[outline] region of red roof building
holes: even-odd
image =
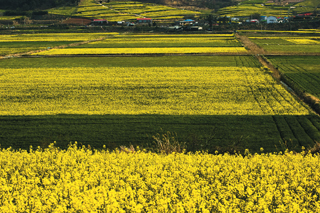
[[[95,19],[91,22],[94,24],[107,24],[108,23],[107,20],[103,19]]]

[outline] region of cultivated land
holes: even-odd
[[[217,36],[203,35],[199,34],[192,36],[172,36],[160,35],[156,36],[154,35],[115,35],[109,38],[99,41],[77,46],[78,47],[71,47],[63,49],[56,49],[49,51],[37,53],[33,55],[93,55],[106,54],[104,55],[113,54],[128,54],[132,55],[137,54],[175,54],[196,53],[209,54],[207,53],[215,54],[220,53],[235,54],[240,53],[245,54],[248,52],[232,34],[224,34]]]
[[[315,37],[300,37],[301,31],[284,36],[266,45],[254,38],[222,34],[135,34],[117,35],[108,33],[96,34],[27,34],[0,36],[2,50],[0,59],[0,167],[0,212],[229,212],[319,212],[320,182],[319,154],[311,154],[320,150],[320,125],[320,117],[291,92],[293,88],[304,101],[308,97],[313,108],[317,109],[319,66],[317,49],[305,45],[317,45],[318,39],[314,30]],[[147,11],[158,17],[164,13],[140,3],[124,4],[102,6],[90,1],[82,1],[79,8],[62,8],[63,13],[93,16],[101,8],[113,11],[112,18],[134,18]],[[152,141],[167,140],[176,146],[175,141],[186,142],[180,149],[168,148],[162,154]],[[179,153],[183,147],[190,151],[208,150],[194,153]],[[301,152],[305,147],[313,153],[283,151],[288,149]],[[270,35],[254,33],[251,37],[270,37]],[[279,80],[285,80],[292,88],[285,87]],[[167,11],[166,18],[178,11]],[[282,47],[268,50],[267,46],[278,46]],[[248,0],[249,4],[264,2]]]
[[[271,77],[271,72],[258,61],[232,34],[212,35],[187,34],[183,35],[153,35],[147,34],[121,35],[101,34],[87,39],[101,39],[73,47],[55,49],[36,53],[40,55],[50,55],[50,57],[17,58],[1,60],[0,64],[2,68],[0,118],[2,147],[12,146],[26,148],[30,145],[37,146],[45,146],[56,140],[58,146],[65,148],[71,140],[98,148],[105,144],[108,148],[113,149],[122,145],[138,145],[145,148],[152,147],[152,136],[168,131],[177,132],[178,140],[187,142],[187,149],[192,151],[206,149],[210,151],[235,149],[242,150],[248,148],[253,151],[258,151],[262,146],[267,151],[281,150],[286,146],[294,150],[300,150],[301,146],[312,147],[315,141],[320,141],[320,119]],[[125,47],[127,41],[133,50],[140,50],[139,54],[147,54],[149,47],[157,46],[157,50],[172,48],[180,49],[178,54],[167,54],[157,51],[153,55],[135,56],[136,52],[130,53],[130,57],[121,56],[105,57],[80,57],[99,46],[105,51],[96,54],[110,55],[110,49],[118,49],[121,54],[127,54]],[[184,55],[184,48],[194,50],[199,48],[208,49],[219,48],[243,48],[248,56],[235,52],[229,52],[229,56],[218,56],[219,51],[204,52],[197,56],[195,51],[191,51],[192,55]],[[85,34],[70,34],[65,40],[84,41]],[[63,56],[63,51],[69,51],[74,57]],[[63,37],[56,35],[58,41],[63,41]],[[52,40],[55,34],[47,34]],[[55,51],[62,51],[57,55],[51,53]]]
[[[111,35],[113,35],[116,33],[92,33],[88,34],[84,33],[63,33],[47,34],[42,33],[38,34],[18,34],[4,35],[0,35],[0,56],[12,55],[21,53],[25,53],[29,52],[49,49],[55,47],[65,47],[74,44],[80,44],[81,42],[85,42],[97,40],[102,39]]]
[[[318,56],[283,56],[279,57],[273,56],[267,56],[271,63],[278,67],[279,71],[291,80],[303,91],[308,93],[320,99],[320,62]]]
[[[265,36],[261,37],[249,37],[251,41],[255,43],[266,51],[266,54],[287,54],[294,55],[292,54],[301,55],[312,55],[316,54],[319,55],[320,51],[320,37],[318,36],[272,36],[268,37]]]
[[[96,18],[105,19],[110,22],[115,21],[136,21],[137,18],[141,18],[145,17],[155,19],[159,22],[170,21],[177,19],[183,19],[184,17],[189,15],[198,17],[202,13],[198,11],[185,10],[167,6],[154,4],[155,3],[144,3],[132,1],[113,1],[109,3],[105,2],[102,4],[96,2],[92,0],[85,0],[80,3],[78,7],[74,8],[61,7],[59,8],[54,8],[48,11],[50,14],[59,15],[65,15],[82,17],[89,18]]]

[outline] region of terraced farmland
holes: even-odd
[[[100,18],[105,19],[111,22],[116,21],[132,21],[138,18],[145,17],[154,19],[158,20],[166,20],[183,19],[184,17],[189,15],[198,16],[202,12],[188,10],[184,10],[157,4],[149,3],[144,3],[132,1],[112,1],[108,3],[104,2],[103,4],[96,3],[96,1],[92,0],[85,0],[80,3],[76,10],[72,10],[71,8],[58,8],[50,10],[50,13],[60,15],[71,14],[75,16],[90,18]]]
[[[267,5],[263,5],[260,3],[249,3],[248,1],[248,4],[244,4],[233,6],[226,7],[219,9],[218,14],[221,16],[249,16],[255,13],[262,14],[260,15],[267,16],[274,16],[278,17],[287,16],[288,14],[288,7],[278,6]],[[289,15],[293,15],[290,13],[292,12],[291,10]]]

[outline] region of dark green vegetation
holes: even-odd
[[[307,116],[196,116],[147,115],[57,115],[55,116],[0,116],[0,125],[1,131],[0,136],[2,148],[12,147],[28,149],[30,145],[45,147],[55,140],[60,148],[66,148],[70,142],[76,141],[85,145],[89,145],[95,148],[101,148],[105,144],[109,149],[113,149],[123,145],[127,146],[132,145],[148,149],[154,147],[153,138],[157,133],[165,133],[168,131],[177,133],[177,141],[186,143],[188,151],[207,150],[212,153],[216,150],[227,151],[237,150],[242,151],[247,147],[253,152],[258,152],[261,146],[268,152],[277,151],[281,151],[288,147],[291,150],[301,151],[301,146],[305,146],[306,148],[313,147],[315,141],[320,141],[320,117],[311,115]]]
[[[207,66],[230,67],[259,67],[262,65],[256,60],[251,60],[255,57],[251,56],[174,56],[161,56],[159,57],[64,57],[42,58],[26,58],[12,59],[0,61],[0,67],[5,68],[26,68],[55,67],[163,67],[167,66],[176,67],[186,67],[190,66],[197,67]]]
[[[310,93],[320,99],[320,63],[319,56],[268,56],[267,58],[271,61],[273,65],[277,67],[279,71],[292,81],[304,92]]]
[[[49,42],[43,41],[44,42],[34,41],[17,41],[15,42],[0,42],[0,55],[7,55],[11,54],[22,53],[30,51],[39,50],[45,50],[45,49],[59,46],[68,45],[72,43],[74,43],[74,41],[70,42],[70,41]]]
[[[71,5],[76,6],[81,1],[79,0],[9,0],[11,1],[4,0],[0,0],[0,9],[7,9],[11,10],[18,11],[35,10],[44,9],[66,5]]]
[[[199,37],[199,41],[190,43],[188,42],[177,42],[173,40],[172,41],[168,40],[163,40],[163,42],[155,42],[149,41],[143,42],[139,41],[133,43],[134,39],[128,39],[127,43],[123,42],[119,43],[113,41],[117,39],[109,39],[106,41],[98,42],[94,42],[78,46],[75,48],[134,48],[155,47],[238,47],[243,46],[233,38],[226,38],[226,40],[214,39],[209,40],[205,40],[205,42],[201,42]]]

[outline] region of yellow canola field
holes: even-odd
[[[31,149],[30,153],[24,150],[14,151],[9,149],[0,151],[0,212],[12,213],[17,212],[108,212],[231,212],[290,212],[295,213],[320,211],[320,175],[319,156],[286,153],[282,155],[278,154],[232,155],[227,154],[214,155],[203,153],[189,154],[179,154],[175,153],[167,155],[138,151],[134,153],[100,151],[70,146],[68,150],[59,150],[51,145],[44,151]]]
[[[0,42],[14,42],[21,41],[25,42],[30,41],[81,41],[97,39],[102,38],[109,36],[111,36],[116,34],[118,33],[89,33],[91,34],[85,33],[51,33],[53,34],[47,33],[43,33],[45,34],[25,34],[5,35],[0,35]]]
[[[295,38],[293,39],[284,39],[286,40],[293,43],[298,44],[320,44],[320,42],[316,40],[308,39]]]
[[[308,110],[296,100],[280,85],[276,83],[270,74],[259,68],[239,67],[100,67],[96,68],[75,67],[71,68],[48,68],[14,69],[2,69],[2,75],[0,79],[0,115],[32,115],[65,114],[153,114],[176,115],[304,115],[309,114]]]
[[[155,48],[149,48],[143,47],[145,48],[77,48],[57,49],[53,49],[48,51],[36,53],[32,55],[67,55],[100,54],[174,54],[197,53],[245,53],[248,51],[243,47],[177,47]]]

